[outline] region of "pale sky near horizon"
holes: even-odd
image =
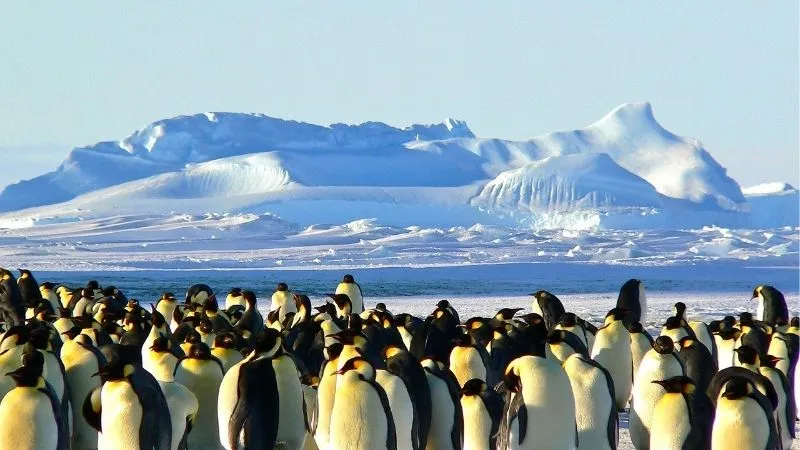
[[[449,116],[465,120],[477,136],[522,139],[558,130],[579,128],[598,119],[621,102],[650,101],[661,125],[678,135],[696,137],[742,186],[776,180],[798,183],[800,167],[798,97],[798,2],[651,2],[631,1],[583,3],[514,1],[477,3],[449,1],[435,2],[159,2],[147,0],[122,4],[115,2],[5,2],[0,5],[0,159],[6,164],[0,175],[0,186],[53,169],[72,147],[121,138],[152,121],[176,115],[210,111],[255,112],[314,123],[382,121],[395,126],[439,122]]]

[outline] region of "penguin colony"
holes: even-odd
[[[616,449],[618,442],[618,413],[628,408],[630,437],[636,449],[789,449],[793,443],[797,399],[795,390],[800,320],[789,317],[783,294],[771,286],[758,286],[753,292],[758,314],[743,313],[707,323],[690,320],[686,305],[679,302],[654,339],[643,328],[648,310],[642,281],[628,280],[600,328],[568,311],[556,296],[543,290],[533,294],[532,312],[503,308],[492,317],[462,318],[447,300],[440,301],[425,319],[389,309],[382,302],[366,310],[360,286],[347,274],[326,303],[313,307],[309,298],[279,283],[266,318],[259,313],[255,293],[234,287],[222,300],[206,284],[191,285],[182,301],[166,292],[148,309],[113,286],[102,287],[94,280],[78,290],[48,282],[38,284],[30,272],[22,269],[19,276],[0,268],[0,398],[0,449],[402,449]]]

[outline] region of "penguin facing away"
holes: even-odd
[[[626,313],[624,320],[626,326],[633,322],[646,323],[647,315],[647,303],[644,283],[640,280],[636,279],[631,279],[624,283],[620,290],[617,301],[616,308],[624,309]]]
[[[460,401],[463,414],[464,426],[463,450],[492,450],[496,448],[496,441],[503,412],[503,398],[483,381],[479,379],[471,379],[465,383],[461,390],[461,397]]]
[[[563,367],[569,379],[575,402],[576,420],[579,444],[581,448],[604,449],[616,449],[618,442],[618,416],[615,401],[614,385],[610,373],[597,362],[580,353],[573,353],[563,362]]]
[[[726,382],[723,391],[717,401],[712,432],[712,449],[746,448],[751,449],[761,448],[766,449],[778,448],[780,442],[772,411],[773,407],[769,400],[752,385],[747,379],[739,377],[733,377]]]
[[[649,449],[709,449],[711,444],[711,434],[714,415],[714,408],[704,391],[696,390],[691,378],[684,376],[677,376],[664,380],[655,380],[651,382],[664,388],[665,392],[654,408],[650,433]]]

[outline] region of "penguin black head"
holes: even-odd
[[[677,329],[682,327],[682,325],[681,318],[676,316],[672,316],[667,318],[664,324],[664,327],[668,330],[672,330]]]
[[[32,277],[32,274],[30,270],[24,269],[17,269],[20,274],[20,275],[19,279],[23,279],[25,278]]]
[[[628,327],[628,331],[631,333],[643,333],[644,331],[642,324],[639,322],[631,322]]]
[[[299,310],[303,307],[310,313],[311,303],[309,298],[307,295],[294,293],[293,296],[296,308]],[[316,309],[319,311],[319,308]]]
[[[742,325],[751,327],[755,326],[755,322],[754,322],[752,314],[748,312],[742,312],[739,316],[739,323]]]
[[[193,344],[197,343],[202,342],[202,339],[200,334],[196,329],[195,331],[194,329],[189,331],[186,335],[184,339],[184,342],[189,344]]]
[[[51,336],[49,330],[45,328],[37,328],[30,331],[29,336],[29,342],[34,349],[41,350],[45,351],[51,349],[51,344],[50,340]]]
[[[213,324],[209,319],[205,318],[204,318],[200,320],[199,324],[196,328],[202,333],[205,334],[209,334],[213,332]]]
[[[651,382],[661,386],[665,389],[667,393],[683,393],[690,394],[695,391],[695,383],[689,376],[675,376],[665,380],[656,380]]]
[[[355,283],[355,281],[353,275],[347,274],[343,276],[342,282],[345,283],[349,284],[351,283]]]
[[[40,289],[49,290],[53,290],[54,287],[56,287],[56,284],[51,282],[44,282],[40,284]]]
[[[439,308],[448,308],[451,306],[449,301],[447,300],[441,300],[437,303],[436,307]]]
[[[686,306],[683,302],[677,302],[674,306],[674,315],[680,319],[683,319],[685,314]]]
[[[231,332],[221,332],[215,336],[214,343],[214,347],[217,348],[234,349],[236,346],[236,336]]]
[[[237,297],[242,295],[242,289],[238,287],[233,287],[235,288],[231,288],[228,293],[229,296]]]
[[[247,304],[252,307],[255,307],[257,303],[257,299],[256,295],[253,291],[247,290],[249,291],[243,291],[241,294]]]
[[[543,326],[545,325],[544,318],[540,315],[536,313],[530,313],[517,317],[523,320],[527,324],[532,326],[541,324]]]
[[[267,313],[267,319],[268,323],[275,323],[279,321],[280,313],[280,309],[276,309]]]
[[[367,337],[361,332],[359,327],[359,329],[347,329],[335,334],[329,336],[344,345],[353,345],[357,347],[362,348],[366,345],[367,341]]]
[[[141,308],[140,303],[137,299],[129,299],[126,305],[125,309],[129,311],[137,311]]]
[[[288,285],[284,282],[279,282],[277,286],[276,291],[288,291]]]
[[[653,348],[657,353],[662,354],[671,354],[674,350],[674,344],[672,339],[668,336],[660,336],[655,339],[653,344]]]
[[[172,301],[176,301],[177,300],[173,292],[164,292],[161,297],[160,300]]]
[[[778,363],[784,359],[782,358],[767,354],[761,354],[760,357],[760,367],[776,368],[777,363]]]
[[[567,327],[571,328],[577,326],[577,317],[574,313],[570,312],[566,312],[560,317],[559,324],[563,327]]]
[[[563,330],[553,330],[546,336],[546,342],[551,345],[566,344],[576,352],[586,357],[589,356],[587,347],[583,343],[577,335],[569,331]]]
[[[738,359],[740,363],[745,364],[754,365],[758,363],[760,359],[758,351],[749,345],[745,344],[735,349],[734,351],[737,355]]]
[[[210,349],[204,342],[200,342],[191,345],[190,349],[187,355],[188,358],[203,360],[210,360],[212,356]]]
[[[0,346],[6,346],[6,340],[12,345],[17,346],[26,344],[29,340],[30,332],[28,328],[21,325],[16,325],[18,326],[13,326],[5,333],[0,341]]]
[[[81,334],[81,328],[77,326],[73,326],[73,327],[66,331],[62,333],[61,334],[68,337],[70,340],[74,340],[77,336]]]
[[[81,290],[81,296],[82,298],[93,299],[94,297],[94,292],[93,290],[88,288],[85,288]]]
[[[22,357],[22,366],[16,370],[5,374],[12,378],[18,387],[36,387],[43,383],[41,379],[44,366],[44,358],[40,351],[35,351],[25,352]]]
[[[386,304],[382,302],[378,302],[380,303],[377,303],[375,309],[379,311],[385,312],[389,312],[387,310]]]
[[[511,320],[516,313],[524,309],[525,308],[502,308],[496,313],[495,318],[503,320]]]
[[[216,314],[219,310],[219,306],[215,295],[212,294],[211,296],[206,298],[203,302],[202,306],[203,310],[206,314]]]
[[[272,356],[280,350],[282,343],[282,336],[280,332],[270,327],[259,333],[256,337],[254,345],[254,352],[258,355],[265,354],[268,356]]]
[[[503,381],[507,390],[515,393],[519,393],[521,389],[521,380],[519,376],[514,371],[515,368],[510,366],[506,370]]]
[[[358,372],[362,376],[367,379],[374,380],[376,373],[374,366],[362,357],[354,357],[345,362],[341,369],[333,373],[336,374],[341,375],[354,370]]]
[[[327,361],[328,360],[332,360],[338,358],[343,350],[344,346],[340,343],[336,342],[324,348],[323,353]]]
[[[153,342],[149,349],[157,353],[161,353],[169,351],[170,347],[170,342],[168,338],[164,336],[158,336]]]
[[[99,372],[96,373],[92,376],[99,376],[102,382],[122,380],[132,375],[141,363],[141,349],[137,346],[132,345],[110,344],[100,349],[107,361],[101,368]]]
[[[315,307],[314,309],[318,311],[318,313],[323,314],[327,314],[333,317],[337,316],[336,315],[336,311],[335,306],[331,303],[326,302],[322,305]]]
[[[606,324],[615,321],[623,320],[628,312],[626,309],[622,308],[615,307],[610,310],[607,314],[605,320]]]
[[[796,316],[795,316],[791,318],[789,325],[793,328],[800,328],[800,317]]]
[[[682,349],[683,348],[689,348],[694,346],[697,345],[697,339],[693,336],[685,336],[678,341]]]
[[[333,301],[339,309],[344,309],[347,305],[351,306],[352,304],[351,300],[348,295],[344,294],[327,294]]]
[[[472,337],[468,334],[460,334],[451,340],[452,344],[459,347],[469,347],[473,345],[473,341]]]
[[[724,393],[721,395],[728,400],[736,400],[745,397],[753,391],[753,387],[747,379],[742,377],[732,377],[726,384]]]
[[[163,315],[152,306],[151,316],[152,318],[152,325],[157,328],[161,328],[167,326],[166,321]]]
[[[461,394],[465,396],[474,396],[486,391],[489,390],[488,385],[482,380],[478,378],[474,378],[467,381],[464,385],[461,390]]]

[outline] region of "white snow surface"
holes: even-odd
[[[206,113],[157,121],[121,140],[75,149],[55,171],[6,187],[0,194],[0,222],[34,223],[43,218],[66,220],[141,214],[260,214],[266,210],[305,227],[319,223],[342,223],[370,217],[394,226],[469,226],[479,223],[529,228],[609,229],[694,228],[710,225],[742,228],[751,226],[749,209],[758,209],[696,139],[679,137],[667,131],[656,121],[649,103],[628,103],[619,106],[598,121],[582,129],[552,133],[521,142],[476,138],[464,122],[451,119],[439,124],[395,128],[375,121],[357,125],[334,124],[326,127],[254,114]],[[796,226],[797,218],[765,209],[758,217],[758,227]]]

